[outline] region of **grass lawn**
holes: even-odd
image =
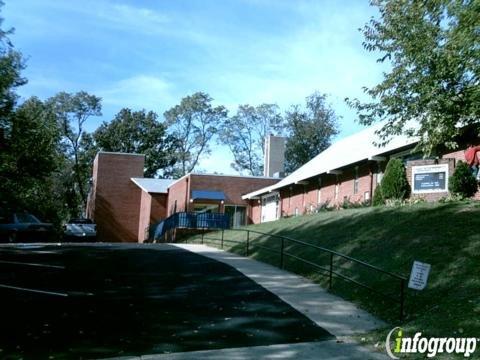
[[[361,336],[370,344],[378,342],[383,346],[386,334],[393,326],[403,326],[405,336],[413,336],[413,332],[420,331],[426,336],[461,337],[479,337],[480,333],[480,222],[480,202],[459,202],[443,204],[426,203],[396,208],[387,207],[344,210],[284,219],[270,223],[248,226],[253,230],[287,236],[334,250],[408,278],[414,260],[432,264],[428,286],[422,291],[406,290],[406,315],[402,323],[398,319],[398,305],[339,279],[334,280],[332,292],[352,301],[391,324],[389,328]],[[393,294],[399,294],[399,283],[389,278],[337,259],[335,264],[342,267],[341,272]],[[269,252],[254,245],[261,245],[278,249],[280,240],[250,233],[250,252],[252,257],[279,266],[278,254]],[[314,269],[290,258],[286,263],[286,269],[303,275],[327,287],[327,277]],[[319,251],[287,243],[286,251],[328,267],[329,257]],[[243,254],[245,249],[246,232],[225,231],[225,249]],[[220,233],[207,233],[205,242],[219,247]],[[194,236],[189,241],[199,241],[199,236]]]

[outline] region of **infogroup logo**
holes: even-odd
[[[412,353],[427,354],[428,359],[434,357],[439,353],[458,354],[463,354],[464,357],[468,357],[475,352],[478,339],[476,338],[438,338],[434,337],[430,338],[422,337],[422,332],[417,332],[413,337],[405,337],[401,328],[400,327],[396,327],[388,333],[386,340],[386,350],[391,359],[399,359],[398,355]],[[392,335],[396,332],[397,335],[395,339],[392,339]]]

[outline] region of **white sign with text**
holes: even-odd
[[[424,263],[418,261],[414,261],[412,268],[408,285],[409,288],[417,290],[422,290],[426,287],[428,279],[431,266],[430,264]]]

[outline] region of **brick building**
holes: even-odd
[[[393,137],[389,143],[382,147],[375,145],[378,140],[377,132],[383,124],[378,124],[337,142],[291,174],[275,184],[244,195],[243,198],[250,201],[251,212],[260,214],[261,221],[271,221],[286,216],[294,216],[310,212],[319,206],[339,206],[345,202],[370,202],[374,192],[381,180],[388,160],[392,158],[401,158],[406,166],[407,176],[412,190],[411,197],[421,197],[429,201],[434,201],[448,195],[448,178],[453,172],[458,161],[464,159],[464,147],[454,152],[446,151],[437,156],[425,159],[423,155],[415,150],[418,140],[414,138],[403,136]],[[468,143],[479,143],[478,138],[473,131],[467,131],[459,143],[464,145]],[[475,198],[480,199],[480,193],[476,193]]]
[[[310,212],[319,206],[339,206],[345,202],[370,202],[374,192],[381,180],[388,160],[392,158],[400,158],[404,163],[412,191],[411,196],[433,201],[448,195],[448,180],[459,160],[464,160],[464,149],[444,152],[435,157],[425,159],[423,155],[415,151],[417,139],[397,135],[383,147],[376,146],[380,124],[338,141],[294,172],[283,179],[276,177],[256,177],[204,174],[188,174],[177,180],[153,179],[143,179],[144,155],[100,152],[94,162],[92,184],[86,214],[97,223],[98,237],[104,241],[142,242],[147,238],[150,225],[179,212],[214,213],[224,213],[229,215],[231,226],[236,227],[248,224],[272,221],[285,216],[294,216]],[[279,151],[275,148],[276,157],[269,157],[269,173],[281,172],[282,164],[277,158]],[[459,144],[478,143],[478,138],[472,130],[459,140]],[[270,145],[282,148],[282,144],[275,139]],[[480,200],[480,192],[475,197]]]
[[[148,236],[148,229],[150,225],[158,222],[177,212],[201,212],[228,213],[232,228],[252,223],[260,222],[259,214],[251,212],[248,206],[250,201],[242,199],[242,195],[263,187],[272,185],[279,181],[279,178],[204,174],[188,174],[178,180],[156,179],[143,178],[145,155],[133,154],[99,152],[94,161],[92,182],[87,207],[87,216],[96,222],[98,238],[102,241],[125,242],[143,242]]]

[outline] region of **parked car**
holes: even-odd
[[[13,213],[5,215],[0,215],[0,242],[17,243],[30,242],[47,242],[53,239],[53,228],[52,224],[43,222],[33,215],[26,212],[20,212],[18,213]]]
[[[64,241],[71,242],[96,242],[96,226],[92,220],[83,218],[78,218],[76,219],[71,219],[68,223],[64,225]]]

